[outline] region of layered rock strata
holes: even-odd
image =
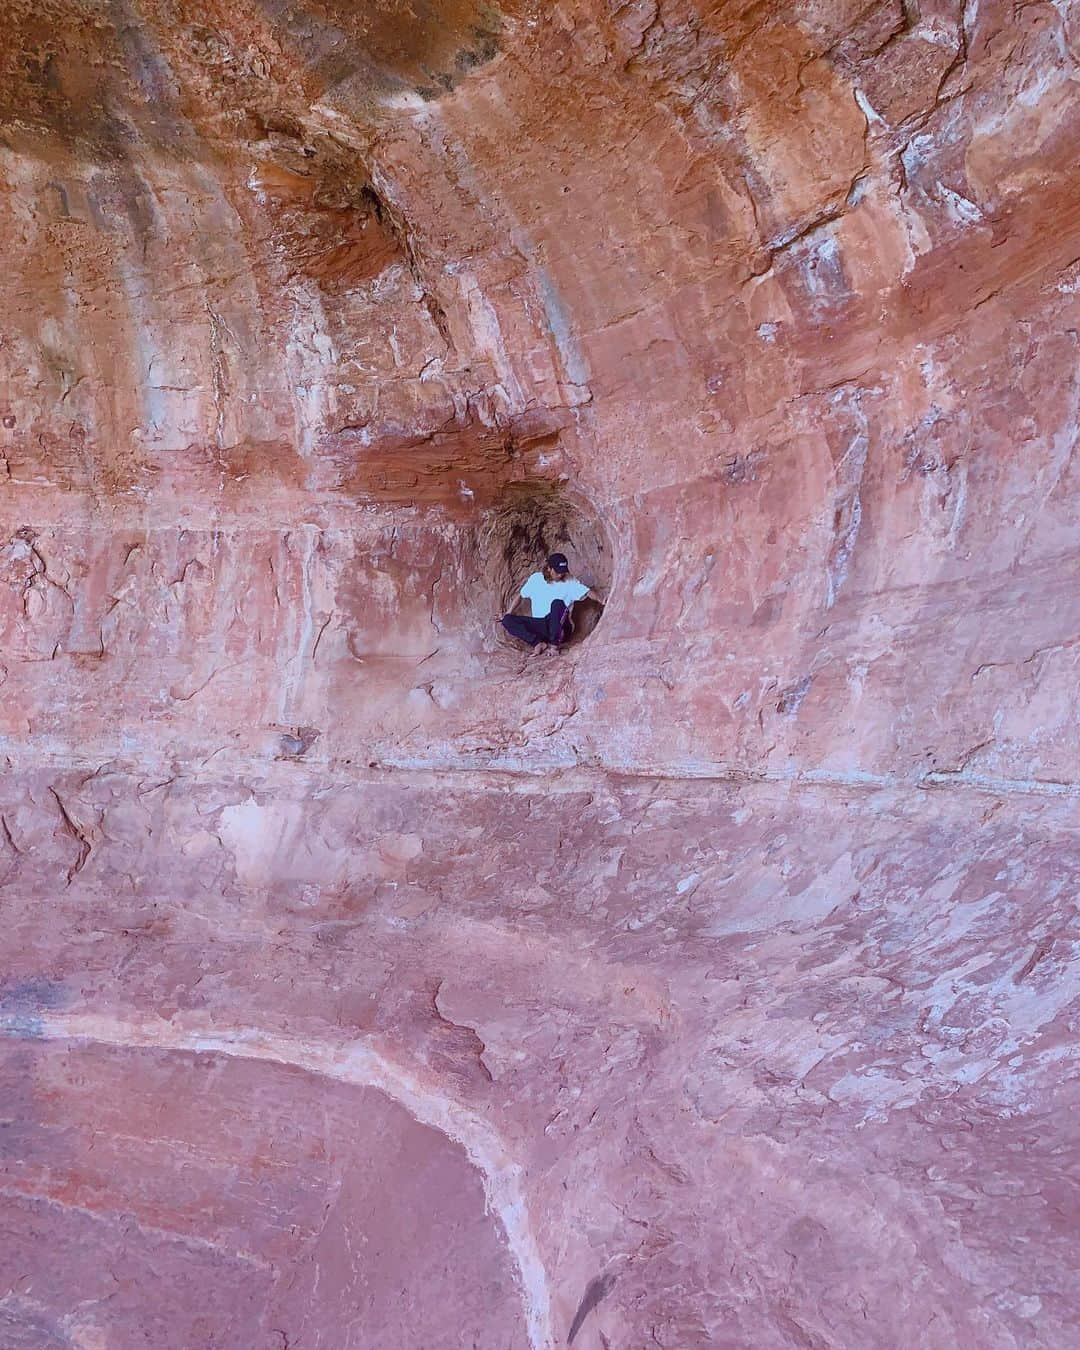
[[[0,1342],[15,1347],[531,1347],[1062,1347],[1077,1323],[1076,1078],[1078,371],[1080,212],[1075,6],[1062,3],[658,0],[356,5],[342,0],[2,0],[0,52],[0,897],[3,901]],[[561,544],[608,601],[559,658],[527,660],[493,623],[536,553]]]

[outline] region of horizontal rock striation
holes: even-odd
[[[1080,253],[1078,17],[1069,3],[854,0],[347,3],[343,0],[0,0],[0,891],[4,957],[0,980],[0,1343],[24,1350],[361,1350],[878,1347],[1060,1348],[1076,1326],[1077,721]],[[605,597],[558,657],[527,658],[494,623],[525,575],[554,547]]]

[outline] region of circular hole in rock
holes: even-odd
[[[512,487],[497,506],[488,511],[478,534],[478,560],[485,584],[481,588],[487,595],[497,618],[515,607],[522,585],[531,573],[542,568],[549,553],[562,552],[567,556],[572,574],[607,599],[612,575],[612,553],[607,533],[595,509],[579,494],[548,484]],[[589,597],[573,605],[573,631],[563,646],[577,645],[592,633],[602,616],[603,606]],[[521,647],[499,626],[496,633],[501,645]]]

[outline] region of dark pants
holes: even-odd
[[[533,647],[542,642],[556,644],[560,636],[566,605],[561,601],[555,600],[548,615],[543,618],[535,618],[512,614],[505,614],[500,622],[509,634]]]

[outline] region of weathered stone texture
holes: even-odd
[[[5,950],[0,980],[0,1344],[26,1350],[546,1347],[921,1347],[1061,1350],[1079,1323],[1076,1038],[1080,413],[1080,197],[1075,5],[978,0],[350,2],[343,0],[0,0],[0,898]],[[558,656],[525,660],[493,623],[530,551],[559,542],[609,599],[596,631]]]

